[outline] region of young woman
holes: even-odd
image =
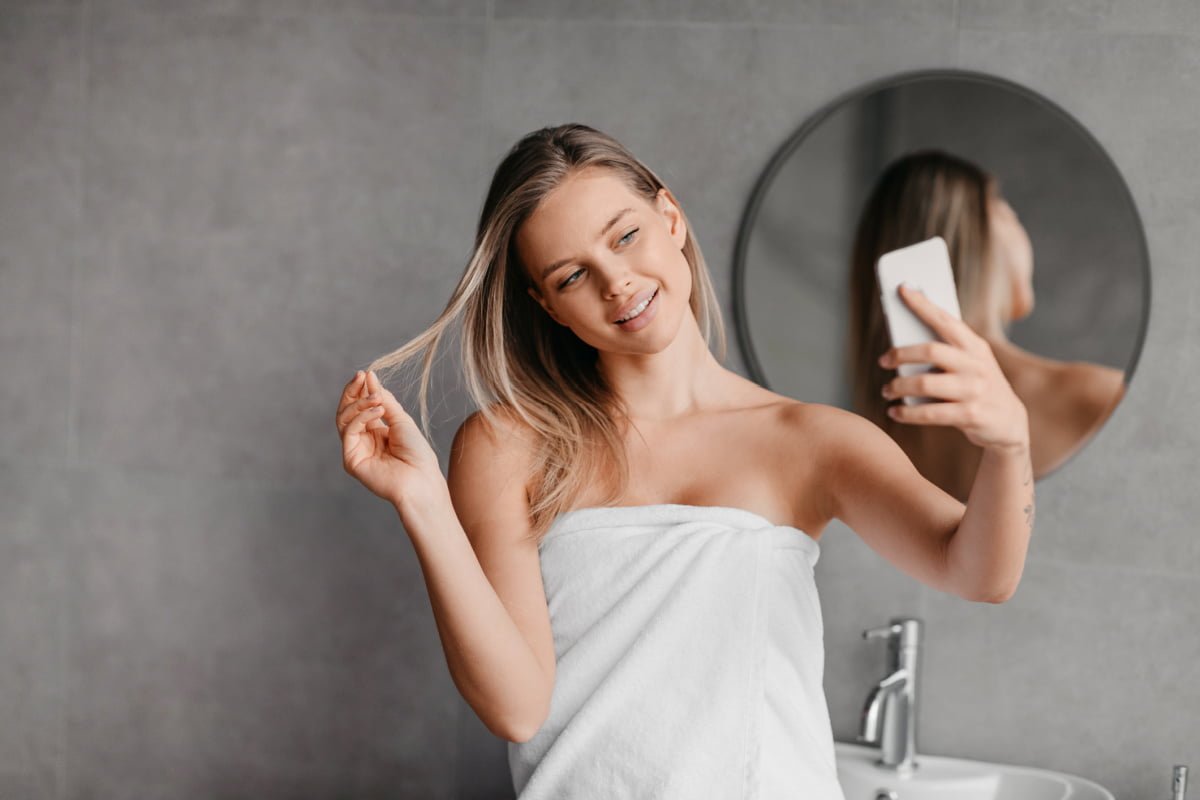
[[[335,413],[346,471],[395,506],[420,560],[450,671],[465,700],[493,733],[508,740],[514,786],[522,799],[584,797],[768,797],[787,789],[840,798],[822,683],[822,627],[812,574],[822,530],[836,516],[899,569],[930,586],[972,601],[1003,602],[1013,594],[1021,574],[1034,518],[1027,417],[983,339],[915,293],[905,299],[946,341],[880,354],[888,369],[907,361],[936,363],[945,373],[893,380],[892,397],[915,393],[947,402],[897,410],[895,418],[908,424],[955,426],[985,451],[966,507],[923,477],[890,437],[858,414],[777,395],[723,367],[708,347],[715,335],[724,354],[723,327],[707,269],[681,205],[656,175],[610,136],[575,123],[534,131],[518,141],[497,169],[481,213],[474,254],[445,310],[429,330],[348,381]],[[462,318],[462,366],[477,407],[456,432],[446,479],[427,440],[426,388],[436,346],[453,321]],[[423,431],[373,370],[397,366],[425,350],[420,397]]]
[[[854,410],[877,424],[897,442],[924,477],[965,503],[983,451],[954,427],[914,427],[888,417],[882,387],[892,376],[875,361],[888,342],[874,266],[881,254],[939,235],[947,242],[964,322],[987,342],[1004,375],[1028,412],[1035,480],[1052,471],[1072,456],[1107,418],[1124,393],[1124,372],[1107,366],[1050,359],[1017,346],[1007,338],[1012,322],[1027,317],[1034,309],[1032,244],[1015,211],[1000,193],[998,180],[974,163],[940,150],[921,150],[894,160],[881,174],[864,205],[856,231],[851,261],[848,364],[853,388]]]

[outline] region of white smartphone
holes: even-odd
[[[876,271],[881,293],[881,302],[893,348],[933,341],[941,341],[934,331],[922,321],[899,294],[898,286],[902,283],[921,290],[932,302],[961,320],[961,313],[947,245],[942,237],[936,236],[922,242],[885,253],[877,260]],[[900,376],[910,376],[934,370],[934,365],[925,363],[901,363],[896,368]],[[940,401],[940,399],[905,395],[900,399],[908,406]]]

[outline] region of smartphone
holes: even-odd
[[[933,302],[961,320],[961,313],[947,245],[942,237],[936,236],[922,242],[885,253],[877,260],[876,271],[881,294],[881,302],[893,348],[933,341],[941,341],[934,331],[920,319],[899,294],[898,287],[901,283],[920,290]],[[896,367],[900,376],[908,376],[934,371],[934,364],[902,363]],[[939,399],[904,395],[901,399],[908,406],[940,401]]]

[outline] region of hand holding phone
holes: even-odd
[[[898,287],[901,283],[920,290],[933,302],[961,320],[961,314],[952,268],[946,243],[939,235],[922,242],[885,253],[877,260],[876,271],[881,293],[881,302],[893,348],[932,341],[942,341],[931,328],[920,319],[899,294]],[[933,364],[901,363],[896,367],[900,376],[909,376],[934,370]],[[909,406],[939,401],[938,399],[905,395],[901,401]]]

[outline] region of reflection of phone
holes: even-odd
[[[939,235],[923,242],[885,253],[877,261],[876,268],[881,294],[881,302],[893,348],[941,340],[908,305],[897,290],[900,283],[919,289],[934,303],[961,320],[961,314],[947,245]],[[933,364],[902,363],[897,366],[898,375],[909,376],[935,370]],[[901,400],[908,406],[940,401],[938,399],[904,395]]]

